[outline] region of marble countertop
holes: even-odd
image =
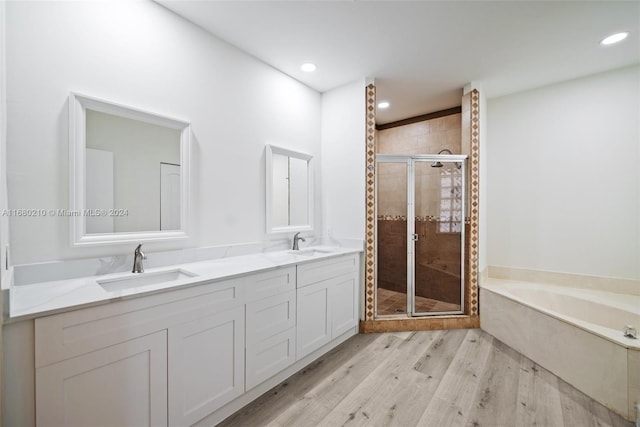
[[[213,281],[231,278],[285,266],[295,265],[347,254],[363,252],[359,249],[349,248],[335,248],[317,247],[328,252],[317,252],[312,255],[305,255],[303,250],[298,254],[287,251],[268,252],[146,269],[144,273],[134,274],[129,272],[109,274],[12,286],[10,292],[9,310],[5,310],[5,322],[10,322],[43,316],[85,307],[102,304],[124,299],[141,297],[152,294]],[[98,283],[114,279],[146,275],[179,269],[195,275],[173,281],[130,288],[107,291]]]

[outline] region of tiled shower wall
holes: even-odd
[[[459,113],[424,121],[377,131],[377,153],[386,154],[436,154],[441,150],[447,148],[455,154],[461,154],[461,123],[462,117]]]

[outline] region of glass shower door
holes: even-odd
[[[407,234],[408,160],[408,159],[394,162],[378,162],[377,167],[377,239],[376,312],[376,316],[390,316],[407,315],[408,299]]]
[[[409,222],[410,250],[413,261],[410,284],[410,315],[419,316],[438,314],[456,314],[464,312],[464,266],[465,216],[464,207],[465,193],[464,160],[438,160],[438,156],[425,156],[425,159],[414,159],[412,163],[413,174],[412,205],[410,199],[409,207],[413,214],[413,221]]]

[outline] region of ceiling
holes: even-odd
[[[490,98],[625,66],[640,63],[640,1],[517,1],[231,1],[155,0],[159,3],[240,49],[320,92],[324,92],[365,77],[375,78],[378,100],[389,100],[391,107],[377,112],[377,121],[382,124],[460,105],[461,89],[470,82],[477,83]],[[604,47],[599,45],[599,40],[618,31],[631,31],[629,38],[620,44]],[[313,73],[301,72],[300,65],[307,61],[315,63],[318,69]]]

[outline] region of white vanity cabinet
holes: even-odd
[[[357,255],[348,255],[300,265],[297,268],[297,286],[298,290],[297,309],[297,338],[296,358],[300,359],[318,349],[343,333],[356,326],[358,319],[357,295],[359,279],[359,264]]]
[[[355,333],[358,319],[359,254],[342,254],[246,274],[229,279],[206,282],[106,304],[35,318],[36,426],[172,426],[214,425]]]
[[[244,288],[242,279],[232,279],[173,291],[35,319],[36,381],[36,422],[38,426],[74,426],[83,427],[91,425],[118,426],[179,426],[190,425],[244,393]]]

